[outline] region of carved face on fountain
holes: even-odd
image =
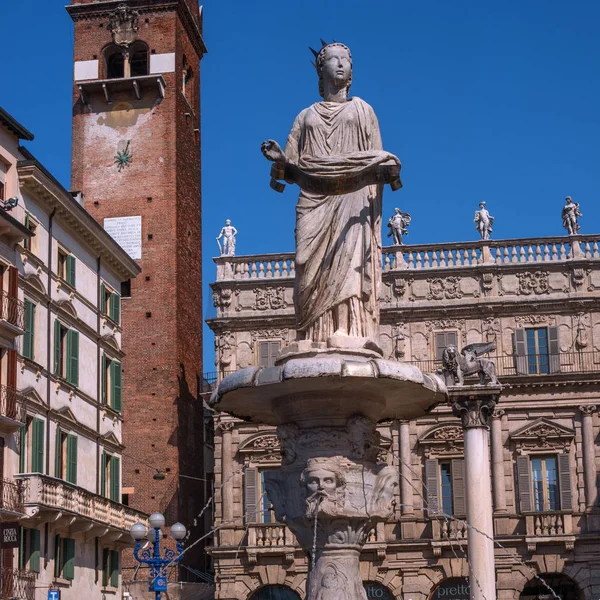
[[[343,506],[346,481],[338,466],[333,461],[327,460],[314,460],[308,462],[307,466],[301,476],[301,485],[304,487],[306,495],[306,509],[307,515],[314,515],[315,510],[327,512],[335,511]]]
[[[323,496],[334,494],[338,486],[337,476],[334,472],[324,469],[317,469],[310,472],[306,479],[306,488],[310,496],[316,494],[320,494]]]

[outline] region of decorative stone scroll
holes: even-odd
[[[424,448],[424,453],[426,458],[461,457],[464,452],[464,436],[463,429],[459,425],[447,424],[442,424],[435,426],[427,431],[419,440],[419,445]]]
[[[575,436],[574,430],[559,424],[555,423],[548,419],[544,418],[540,418],[526,425],[510,435],[510,439],[515,445],[516,449],[519,454],[527,454],[531,452],[549,451],[560,452],[568,452],[570,446]]]

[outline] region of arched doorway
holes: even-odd
[[[248,600],[301,600],[299,595],[291,589],[285,586],[277,585],[267,585],[267,586],[260,588],[251,595]]]
[[[363,583],[366,593],[368,599],[387,600],[396,600],[396,598],[388,588],[377,582],[365,581]]]
[[[576,583],[571,579],[565,575],[557,573],[551,573],[549,574],[540,574],[541,579],[550,587],[561,600],[583,600],[583,594]],[[551,600],[553,597],[549,590],[537,579],[533,577],[526,585],[520,595],[520,600]]]
[[[470,600],[470,588],[468,578],[449,578],[442,581],[434,588],[429,597],[429,600]]]

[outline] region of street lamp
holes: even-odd
[[[138,562],[148,565],[150,572],[149,591],[156,593],[156,600],[160,600],[162,592],[167,592],[167,582],[166,569],[169,564],[176,564],[182,559],[183,545],[182,541],[187,533],[185,526],[180,523],[174,524],[170,530],[171,537],[176,540],[177,552],[164,547],[162,557],[161,554],[160,543],[163,536],[161,529],[165,524],[165,517],[159,513],[153,513],[149,518],[150,530],[147,531],[145,526],[139,522],[131,527],[130,534],[135,541],[134,556]],[[152,543],[152,547],[141,551],[141,545],[144,538]]]

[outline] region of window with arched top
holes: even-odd
[[[286,586],[276,585],[267,585],[254,592],[250,597],[249,600],[300,600],[300,596],[294,591]]]
[[[105,78],[112,79],[148,75],[149,71],[149,50],[147,44],[141,41],[136,41],[127,48],[121,47],[115,44],[111,44],[105,48],[103,52],[105,68]]]

